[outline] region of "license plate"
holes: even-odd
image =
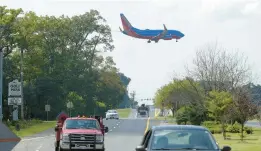
[[[81,149],[86,149],[91,147],[90,144],[85,144],[87,145],[76,145]]]

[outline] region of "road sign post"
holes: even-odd
[[[67,104],[67,108],[69,109],[69,115],[71,118],[71,109],[73,108],[73,104],[70,100]]]
[[[45,109],[47,116],[47,122],[48,120],[48,112],[50,112],[50,105],[48,103],[46,106],[45,104]]]
[[[8,94],[8,105],[13,106],[13,119],[14,121],[18,120],[18,113],[19,105],[23,105],[22,99],[21,96],[21,82],[18,82],[18,80],[15,80],[9,83]],[[21,113],[23,117],[23,110],[21,107]]]

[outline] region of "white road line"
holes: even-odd
[[[115,128],[115,127],[114,126],[114,128]]]
[[[36,150],[36,151],[40,151],[40,150],[42,147],[42,145],[40,145]]]
[[[49,137],[54,137],[56,135],[47,135],[49,136],[40,137],[36,137],[32,138],[22,139],[21,142],[26,141],[34,140],[37,139],[41,139]]]

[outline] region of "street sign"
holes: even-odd
[[[45,110],[46,112],[50,112],[50,105],[45,105]]]
[[[15,80],[9,83],[9,87],[8,96],[12,96],[19,97],[21,96],[21,82],[18,82],[18,80]]]
[[[22,103],[22,99],[19,97],[9,97],[8,100],[8,105],[21,105]]]
[[[73,103],[72,102],[68,102],[67,105],[68,110],[69,109],[73,108]]]

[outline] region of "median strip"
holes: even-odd
[[[147,120],[146,128],[144,134],[148,131],[149,127],[150,116]]]
[[[7,138],[3,139],[0,139],[1,144],[3,142],[18,142],[22,139],[18,138]]]

